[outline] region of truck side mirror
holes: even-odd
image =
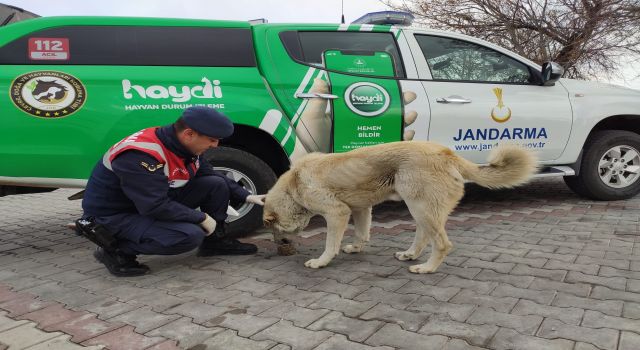
[[[541,73],[544,86],[551,86],[555,85],[555,82],[559,80],[564,73],[564,68],[557,63],[551,61],[545,62],[542,66]]]

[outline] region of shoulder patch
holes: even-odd
[[[164,167],[164,164],[160,163],[155,165],[151,165],[143,161],[143,162],[140,163],[142,167],[143,167],[149,171],[151,172],[155,172],[155,171]]]

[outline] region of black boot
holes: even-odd
[[[226,237],[225,224],[224,222],[217,222],[215,231],[209,236],[206,236],[199,248],[197,255],[202,257],[220,255],[248,255],[257,253],[257,248],[254,244],[244,243],[232,238]]]
[[[149,267],[138,262],[135,255],[127,255],[120,253],[108,251],[101,247],[97,247],[94,253],[94,257],[100,262],[104,264],[111,274],[120,277],[131,277],[144,275],[150,271]]]

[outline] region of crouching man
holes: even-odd
[[[216,171],[205,161],[201,161],[200,156],[207,150],[218,146],[221,139],[231,136],[234,129],[233,123],[225,115],[211,108],[196,106],[185,109],[178,120],[170,125],[145,129],[127,137],[110,148],[94,168],[87,185],[82,203],[84,213],[82,219],[75,222],[78,232],[99,245],[94,254],[95,258],[106,266],[110,273],[117,276],[138,276],[148,272],[149,268],[135,260],[138,254],[169,255],[184,253],[198,247],[198,256],[245,254],[255,254],[257,247],[226,236],[225,231],[225,220],[230,199],[263,205],[264,196],[251,194],[237,183]]]

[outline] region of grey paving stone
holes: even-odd
[[[634,302],[640,303],[640,294],[636,293],[619,291],[619,290],[610,289],[606,287],[599,286],[595,286],[592,291],[590,297],[597,299],[608,300],[608,299],[629,301]]]
[[[570,339],[576,341],[586,342],[597,346],[602,349],[616,349],[618,338],[618,331],[611,329],[603,328],[597,329],[568,325],[557,320],[549,319],[545,319],[538,333],[538,336],[549,339]]]
[[[149,308],[140,308],[114,317],[107,320],[109,322],[120,322],[135,326],[136,332],[145,333],[151,330],[162,326],[180,317],[179,315],[167,315],[158,313],[153,311]]]
[[[308,306],[310,309],[328,309],[342,312],[344,315],[351,317],[357,317],[365,312],[378,303],[375,301],[365,301],[361,302],[343,298],[333,294],[328,294]]]
[[[571,263],[576,262],[577,255],[567,254],[562,254],[548,253],[536,251],[529,251],[526,255],[527,258],[543,258],[564,261],[562,262]]]
[[[270,340],[259,341],[245,338],[238,336],[234,330],[227,330],[205,340],[201,343],[203,347],[193,349],[220,350],[238,349],[247,350],[265,350],[271,348],[278,343]]]
[[[636,333],[623,331],[622,333],[621,331],[620,342],[618,348],[618,350],[637,350],[640,344],[640,334]]]
[[[328,339],[313,350],[343,350],[347,349],[352,350],[393,350],[393,348],[384,346],[380,347],[373,347],[358,343],[350,341],[343,335],[335,334]]]
[[[248,314],[256,315],[280,303],[280,301],[253,297],[250,293],[240,292],[240,293],[232,297],[221,302],[216,304],[216,306],[224,307],[228,307],[238,309],[244,309]]]
[[[279,343],[283,343],[291,346],[296,349],[312,349],[319,345],[332,336],[332,332],[322,331],[312,331],[292,325],[292,323],[288,321],[281,321],[253,336],[252,339],[259,340],[271,340]]]
[[[500,312],[507,313],[515,306],[518,301],[518,298],[508,297],[498,297],[476,293],[472,290],[464,289],[449,301],[452,303],[463,304],[471,304],[488,307]]]
[[[447,342],[447,343],[443,349],[444,350],[483,350],[488,348],[483,347],[479,347],[471,345],[465,341],[460,339],[452,339]]]
[[[113,317],[130,311],[140,307],[136,305],[133,305],[118,301],[112,297],[104,297],[103,299],[80,307],[74,308],[72,309],[79,310],[85,310],[97,314],[98,319],[104,320],[109,319]]]
[[[613,329],[629,331],[634,332],[640,332],[640,320],[626,318],[606,315],[597,311],[586,310],[582,325],[586,327],[597,328],[609,328]]]
[[[476,307],[475,305],[469,304],[460,304],[441,302],[429,297],[421,297],[406,309],[412,311],[416,311],[439,314],[443,314],[457,321],[462,322],[468,318]]]
[[[215,335],[224,331],[224,329],[217,327],[210,328],[195,324],[187,317],[183,317],[148,332],[144,335],[154,337],[162,337],[176,340],[181,348],[188,349],[200,344],[205,340]]]
[[[455,338],[463,339],[473,345],[482,346],[486,344],[493,336],[497,331],[499,327],[492,325],[475,325],[453,321],[446,316],[434,315],[430,319],[419,331],[419,333],[429,335],[443,335]]]
[[[311,274],[305,274],[301,272],[292,272],[290,273],[285,273],[281,274],[274,278],[269,280],[270,283],[280,283],[295,287],[304,290],[306,290],[324,281],[326,279],[323,277],[315,277]],[[297,268],[302,269],[302,265]],[[307,270],[311,269],[305,268]]]
[[[120,300],[125,302],[131,300],[135,299],[144,295],[153,293],[154,291],[153,289],[141,288],[133,286],[127,285],[119,285],[112,288],[110,288],[104,291],[105,294],[110,295],[116,297]]]
[[[218,289],[211,285],[205,284],[180,293],[176,294],[177,297],[186,297],[198,299],[210,304],[217,304],[239,294],[239,292],[235,291],[228,290]]]
[[[573,350],[574,346],[574,342],[566,339],[561,339],[549,340],[537,337],[529,336],[521,334],[514,330],[505,328],[501,328],[495,335],[489,344],[489,348],[501,350],[511,350],[515,349],[522,350]]]
[[[24,349],[62,335],[60,332],[52,332],[54,333],[43,332],[36,328],[34,323],[29,322],[7,330],[0,332],[0,339],[11,349]]]
[[[442,287],[431,285],[425,284],[421,282],[417,281],[410,281],[395,292],[406,294],[416,294],[426,296],[430,296],[440,301],[447,301],[457,294],[461,289],[457,287]]]
[[[630,292],[639,293],[640,293],[640,280],[635,280],[627,279],[627,282],[626,291]]]
[[[92,276],[81,273],[76,271],[70,270],[65,270],[59,273],[47,276],[47,279],[63,282],[64,284],[75,283],[84,280],[92,278]]]
[[[599,350],[599,348],[589,343],[580,342],[576,342],[576,344],[574,350]]]
[[[579,264],[593,264],[613,267],[619,269],[629,269],[630,264],[628,260],[601,259],[584,256],[579,256],[574,263]]]
[[[553,299],[556,293],[553,291],[541,291],[519,288],[506,284],[501,284],[490,294],[497,297],[509,297],[526,299],[534,301],[539,304],[548,305]]]
[[[546,279],[536,277],[528,288],[535,290],[546,290],[561,291],[573,294],[579,296],[586,297],[590,290],[590,286],[586,284],[576,283],[566,283],[553,281]]]
[[[275,284],[260,282],[253,278],[247,278],[236,283],[229,285],[224,289],[231,290],[242,291],[250,293],[254,296],[259,297],[266,295],[283,286],[283,284]]]
[[[457,287],[463,289],[471,289],[483,294],[487,294],[491,292],[499,283],[493,282],[486,282],[463,279],[459,277],[455,276],[449,276],[444,279],[438,283],[438,287]]]
[[[521,299],[510,313],[517,315],[539,315],[541,316],[559,320],[567,324],[574,325],[578,325],[583,316],[584,312],[582,309],[573,307],[557,307],[537,304],[527,300]]]
[[[129,285],[129,283],[119,281],[115,281],[101,277],[93,277],[93,278],[77,282],[75,285],[83,288],[93,292],[99,292],[101,293],[106,290],[112,288],[123,285]]]
[[[233,310],[232,308],[220,306],[215,306],[199,302],[186,302],[163,311],[164,314],[175,314],[192,318],[193,322],[201,324],[205,323],[208,321],[225,313]]]
[[[439,267],[437,271],[444,274],[457,276],[466,279],[473,279],[479,272],[480,274],[481,269],[476,267],[460,267],[448,265],[446,262]]]
[[[622,277],[630,279],[640,280],[640,272],[634,271],[617,269],[612,267],[606,266],[602,266],[598,273],[600,276],[611,277]]]
[[[369,286],[363,284],[359,285],[354,285],[343,283],[338,282],[332,279],[328,279],[316,285],[309,288],[310,291],[317,291],[336,294],[340,295],[343,298],[352,298],[369,288]],[[403,282],[406,283],[406,281]]]
[[[498,262],[494,262],[482,260],[474,258],[470,258],[463,263],[461,267],[474,268],[478,268],[492,270],[496,272],[503,273],[508,273],[512,270],[515,265],[514,263]]]
[[[366,274],[350,282],[351,285],[358,286],[373,286],[378,287],[390,292],[395,291],[399,289],[410,281],[407,279],[400,279],[396,278],[392,279],[385,277],[375,276],[377,275]]]
[[[475,276],[475,280],[484,281],[493,281],[500,282],[513,285],[513,286],[521,288],[525,288],[531,284],[534,279],[534,276],[520,276],[509,274],[498,273],[492,270],[484,270]]]
[[[554,270],[537,268],[533,268],[526,265],[519,264],[509,273],[516,275],[532,276],[536,276],[546,278],[552,280],[558,281],[562,281],[567,274],[567,270]]]
[[[367,320],[379,320],[397,324],[405,330],[417,332],[430,316],[428,313],[399,310],[384,304],[379,304],[360,316],[360,319]]]
[[[334,280],[340,283],[348,283],[364,275],[364,272],[359,272],[347,271],[335,269],[320,269],[313,272],[313,276],[317,278],[326,278]]]
[[[192,298],[184,297],[177,297],[169,294],[165,291],[161,290],[154,290],[152,293],[144,295],[131,301],[127,302],[132,305],[136,305],[137,307],[150,306],[154,311],[161,312],[179,305],[193,300]]]
[[[543,258],[526,258],[514,256],[506,254],[501,254],[496,258],[495,262],[524,264],[533,267],[540,268],[546,264],[549,259]]]
[[[188,281],[178,278],[170,278],[163,280],[157,281],[152,284],[148,285],[147,287],[165,291],[172,295],[177,295],[200,287],[207,284],[203,281]]]
[[[559,292],[551,305],[562,307],[574,307],[591,310],[599,311],[612,316],[619,316],[622,314],[623,302],[618,300],[602,300],[578,297],[570,294]]]
[[[624,304],[622,316],[626,318],[636,319],[640,319],[640,303],[626,302],[624,302]]]
[[[256,316],[240,313],[229,312],[213,318],[206,322],[205,326],[218,326],[231,329],[236,330],[238,335],[244,337],[250,337],[258,332],[267,328],[280,320],[280,318]]]
[[[314,322],[325,315],[330,312],[330,310],[322,309],[312,309],[300,307],[292,303],[288,303],[281,303],[259,314],[262,317],[274,317],[287,320],[292,321],[294,325],[303,328]]]
[[[340,333],[347,336],[349,340],[357,342],[362,342],[379,329],[384,324],[382,322],[374,320],[368,321],[347,317],[339,312],[333,311],[331,312],[307,327],[307,329],[319,331],[320,330],[326,330],[337,333]]]
[[[626,279],[622,277],[605,277],[595,276],[584,274],[580,272],[573,271],[569,271],[565,279],[566,282],[571,283],[589,283],[587,284],[606,286],[606,287],[621,290],[625,290],[626,283]]]
[[[355,297],[354,300],[359,301],[374,301],[389,305],[395,308],[399,309],[403,309],[418,299],[420,296],[416,294],[404,294],[400,293],[388,292],[376,287],[372,287]]]
[[[3,284],[4,283],[12,287],[15,291],[29,290],[32,288],[45,284],[51,283],[50,280],[17,274],[13,277],[10,277],[3,280]],[[59,282],[53,282],[54,284]]]
[[[600,267],[598,264],[586,264],[568,263],[563,261],[555,260],[549,260],[543,267],[547,269],[558,270],[569,270],[581,272],[587,274],[596,275]]]
[[[324,292],[312,292],[304,290],[299,289],[291,285],[287,285],[264,296],[264,298],[285,301],[289,301],[294,303],[299,306],[305,307],[319,299],[324,297],[328,294]]]
[[[528,335],[534,335],[539,326],[543,322],[543,317],[535,315],[522,316],[501,312],[497,312],[491,308],[481,307],[474,311],[474,312],[466,321],[466,323],[481,325],[496,325],[501,327],[514,329],[520,333]]]
[[[365,343],[374,346],[387,346],[404,349],[413,350],[437,350],[442,349],[447,342],[448,338],[441,335],[436,335],[430,336],[402,330],[398,325],[392,324],[387,324],[366,340]]]

